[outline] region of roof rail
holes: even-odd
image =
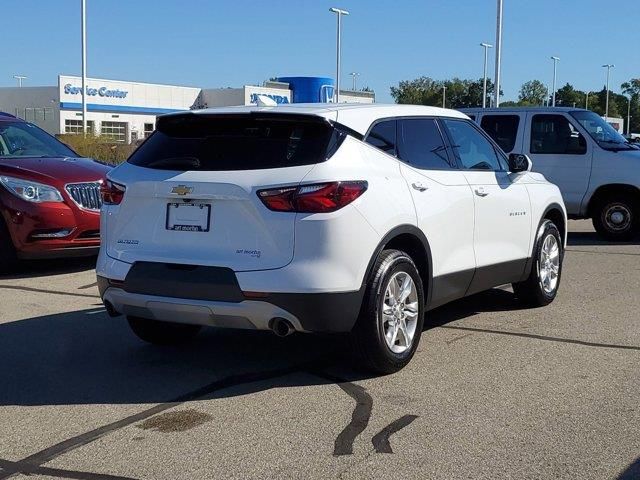
[[[0,116],[10,117],[13,118],[18,118],[14,115],[10,114],[6,112],[0,111]]]

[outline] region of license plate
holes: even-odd
[[[211,205],[199,203],[168,203],[167,209],[166,229],[176,231],[205,232],[209,232],[211,212]]]

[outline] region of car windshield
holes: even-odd
[[[39,157],[73,157],[77,156],[71,149],[33,124],[20,121],[0,121],[0,158]]]
[[[608,150],[635,149],[628,141],[600,116],[592,111],[570,111],[570,115],[576,119],[580,124],[597,143],[601,147]]]

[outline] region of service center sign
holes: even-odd
[[[124,98],[128,95],[128,91],[116,89],[109,89],[105,86],[97,88],[92,88],[87,85],[86,90],[88,96],[113,97],[118,98]],[[76,95],[81,95],[82,91],[81,87],[74,86],[70,83],[64,84],[63,90],[65,94]]]
[[[95,104],[120,105],[127,105],[131,102],[133,94],[131,90],[132,86],[130,83],[88,78],[86,86],[86,99],[88,103]],[[59,83],[60,101],[70,103],[82,103],[82,81],[81,77],[69,76],[59,76]]]

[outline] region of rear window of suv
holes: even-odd
[[[324,161],[337,146],[344,135],[322,118],[302,115],[262,114],[207,115],[190,113],[159,118],[156,131],[129,157],[128,162],[138,166],[166,170],[184,170],[217,171],[266,169],[308,165]]]

